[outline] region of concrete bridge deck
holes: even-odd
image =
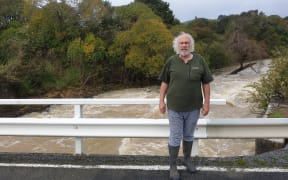
[[[168,157],[154,156],[120,156],[98,155],[82,155],[60,154],[26,154],[4,153],[0,153],[0,179],[7,180],[58,180],[135,180],[163,180],[169,179]],[[214,180],[218,179],[223,180],[233,179],[240,180],[277,180],[288,180],[288,147],[276,151],[264,153],[260,155],[252,156],[217,158],[195,157],[194,161],[197,166],[198,172],[194,174],[187,173],[181,163],[181,156],[179,160],[179,166],[181,178],[185,180],[191,179],[202,180]]]

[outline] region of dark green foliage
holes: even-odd
[[[16,21],[21,21],[22,14],[23,8],[23,0],[13,0],[13,2],[10,0],[0,0],[0,31],[7,28],[11,22]]]
[[[61,56],[66,52],[67,41],[68,42],[79,36],[80,32],[79,16],[78,16],[76,11],[71,7],[64,3],[59,3],[53,2],[48,4],[41,9],[34,12],[28,25],[29,25],[28,33],[29,37],[29,43],[27,47],[29,49],[29,53],[36,54],[43,57],[46,56],[56,57]]]
[[[135,0],[135,2],[141,2],[145,4],[150,8],[151,8],[153,12],[157,15],[161,17],[162,21],[167,25],[170,26],[180,24],[180,21],[174,17],[173,12],[169,7],[169,3],[165,2],[161,0]]]
[[[208,57],[208,60],[207,58],[205,59],[209,62],[209,66],[213,69],[216,69],[223,68],[223,67],[228,65],[232,63],[231,62],[225,49],[220,43],[216,42],[212,42],[209,46],[206,51],[206,53]]]

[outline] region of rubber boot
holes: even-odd
[[[191,153],[192,148],[193,144],[193,141],[183,141],[183,151],[184,159],[183,164],[190,173],[194,173],[196,172],[196,168],[192,162]]]
[[[177,168],[177,159],[179,151],[179,147],[181,146],[172,146],[168,145],[169,153],[169,157],[170,173],[170,179],[173,180],[180,180],[180,178]]]

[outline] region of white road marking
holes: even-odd
[[[169,166],[161,165],[152,165],[148,166],[140,165],[125,165],[127,166],[119,165],[79,165],[65,164],[61,165],[55,164],[35,164],[15,163],[0,163],[0,167],[21,167],[42,168],[57,168],[78,169],[116,169],[137,170],[152,170],[150,171],[157,170],[169,170]],[[243,172],[274,172],[287,173],[288,169],[282,168],[234,168],[218,167],[202,166],[198,166],[197,169],[199,171],[209,171],[224,172],[228,171]],[[184,170],[186,168],[183,166],[178,166],[179,171],[180,170]]]

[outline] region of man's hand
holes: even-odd
[[[208,115],[210,107],[211,106],[207,103],[204,103],[202,108],[201,111],[202,115],[204,116]]]
[[[159,105],[159,109],[162,114],[164,114],[166,111],[166,104],[164,102],[160,102]]]

